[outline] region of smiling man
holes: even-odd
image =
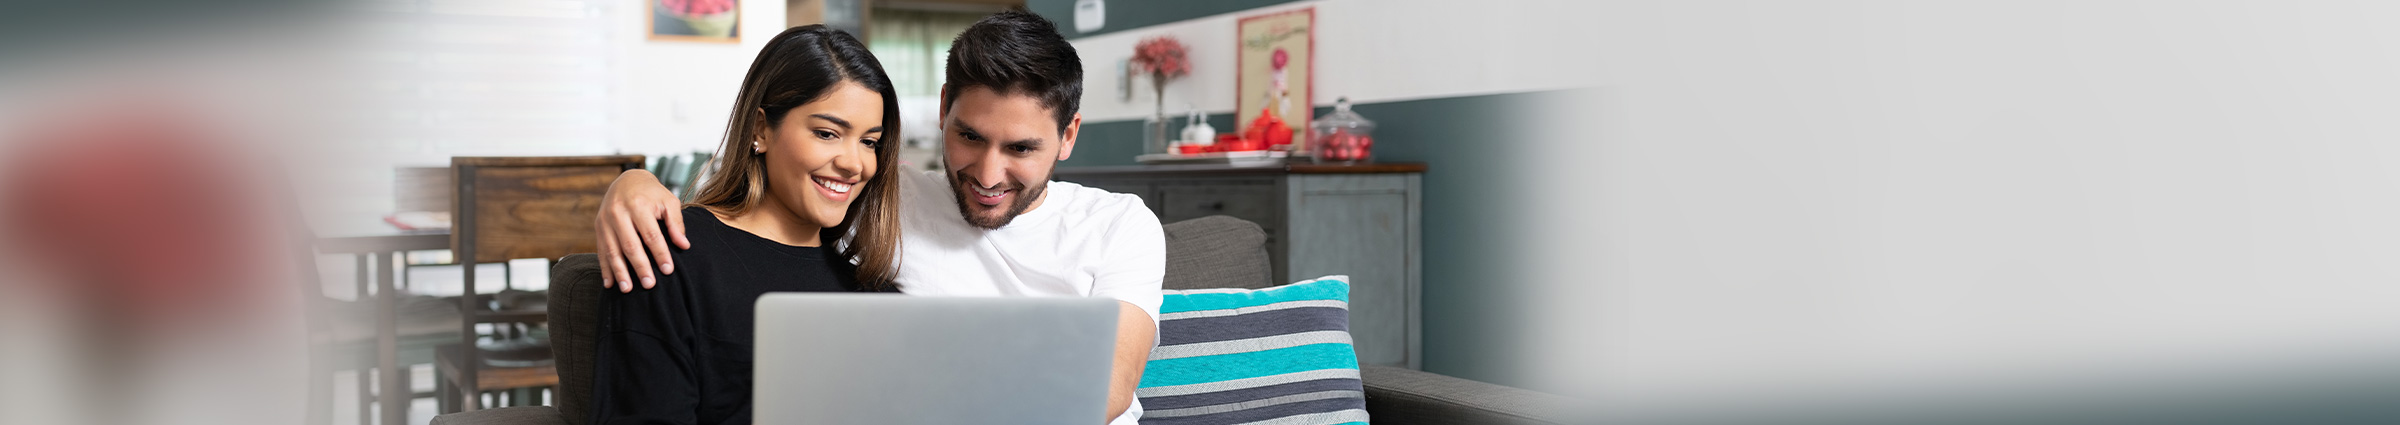
[[[1049,179],[1057,163],[1071,157],[1079,128],[1082,66],[1074,49],[1045,18],[1011,10],[987,17],[962,32],[954,41],[946,62],[940,121],[946,168],[942,173],[899,172],[902,232],[897,283],[900,291],[914,295],[1107,297],[1119,300],[1118,331],[1106,419],[1113,424],[1133,425],[1142,410],[1132,395],[1155,339],[1164,263],[1164,237],[1159,222],[1138,197]],[[674,273],[667,242],[688,248],[675,197],[646,172],[634,169],[621,176],[611,188],[598,220],[604,281],[625,291],[654,286],[653,258],[659,273]]]

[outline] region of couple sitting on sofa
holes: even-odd
[[[786,291],[888,291],[942,295],[1110,297],[1120,301],[1107,417],[1093,419],[1129,425],[1142,415],[1133,394],[1156,338],[1165,256],[1162,226],[1138,197],[1049,180],[1053,166],[1071,155],[1079,126],[1082,66],[1073,47],[1042,17],[1014,11],[992,15],[964,31],[953,43],[946,65],[940,118],[946,173],[902,171],[895,163],[899,116],[892,83],[867,49],[850,35],[815,24],[785,31],[766,43],[743,81],[712,178],[686,206],[643,171],[629,171],[612,186],[598,219],[603,282],[626,293],[602,303],[591,422],[748,423],[751,403],[748,362],[754,302],[762,293]]]

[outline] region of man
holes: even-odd
[[[902,238],[897,282],[902,292],[921,295],[1110,297],[1121,301],[1107,415],[1112,424],[1134,424],[1142,411],[1132,395],[1155,339],[1164,263],[1164,237],[1156,217],[1135,196],[1049,180],[1056,163],[1071,157],[1080,125],[1081,63],[1076,53],[1049,21],[1026,12],[1010,11],[987,17],[962,32],[954,41],[946,63],[939,130],[944,138],[945,173],[900,172]],[[604,281],[629,292],[637,279],[645,289],[654,285],[651,262],[656,259],[659,273],[673,273],[666,240],[688,249],[676,199],[648,173],[634,169],[613,183],[598,220]],[[663,235],[657,221],[667,220]]]

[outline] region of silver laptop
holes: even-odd
[[[1115,300],[1102,298],[931,297],[878,294],[773,293],[760,297],[757,307],[753,417],[758,424],[1096,424],[1105,422],[1109,373],[1112,362],[1117,309]]]

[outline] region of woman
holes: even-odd
[[[897,140],[898,110],[891,81],[865,47],[850,35],[817,24],[790,29],[774,37],[756,58],[738,94],[713,176],[682,212],[688,238],[708,241],[669,253],[681,268],[654,289],[609,297],[601,320],[590,423],[749,423],[754,302],[763,293],[797,291],[893,291],[899,230],[895,173],[878,171],[894,167],[897,148],[884,146],[882,140]],[[833,249],[846,234],[854,238],[844,249]]]

